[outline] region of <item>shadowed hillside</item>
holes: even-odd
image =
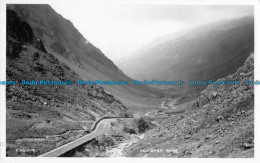
[[[8,5],[9,8],[17,12],[18,15],[30,25],[33,30],[34,35],[41,39],[47,51],[57,57],[59,61],[65,63],[73,70],[84,80],[103,80],[120,81],[124,80],[129,82],[129,85],[125,86],[104,86],[104,89],[117,97],[125,104],[131,106],[133,105],[142,107],[153,106],[159,103],[155,100],[150,100],[150,98],[158,98],[163,96],[163,92],[143,86],[133,86],[132,79],[128,77],[109,59],[96,47],[86,40],[70,21],[64,18],[53,10],[49,5]]]
[[[198,92],[206,88],[204,86],[196,87],[192,85],[189,89],[189,80],[215,80],[233,73],[237,70],[238,67],[242,66],[248,56],[254,49],[254,22],[253,17],[248,16],[234,20],[218,22],[218,23],[206,25],[192,29],[188,31],[184,31],[174,34],[164,36],[155,40],[135,53],[129,58],[122,60],[119,66],[126,74],[135,79],[144,80],[151,80],[155,79],[160,80],[183,80],[187,83],[186,87],[178,88],[172,88],[171,92],[180,92],[180,90],[189,93],[194,92]]]
[[[69,66],[61,62],[53,55],[46,51],[45,47],[40,38],[35,34],[34,30],[26,21],[22,20],[14,10],[7,9],[7,51],[6,55],[7,61],[6,74],[7,80],[15,81],[15,85],[6,85],[6,113],[7,152],[7,156],[35,156],[75,139],[80,137],[90,130],[93,123],[99,118],[105,115],[109,115],[120,116],[128,113],[128,109],[117,99],[112,95],[104,91],[103,87],[99,86],[83,86],[77,84],[77,80],[83,79],[78,75]],[[63,81],[67,84],[61,85],[25,85],[21,84],[22,80],[31,81]],[[23,152],[16,149],[35,149],[32,151]]]
[[[238,158],[245,157],[254,157],[254,86],[245,84],[247,80],[254,81],[254,58],[252,53],[248,58],[243,66],[238,69],[235,73],[218,80],[221,81],[229,81],[235,79],[241,81],[241,85],[231,85],[227,86],[219,85],[209,85],[207,89],[203,90],[191,109],[190,109],[184,113],[173,116],[164,121],[156,128],[147,134],[145,138],[141,141],[128,149],[128,155],[138,157],[204,157],[234,157]],[[149,152],[153,149],[162,149],[163,152]],[[139,152],[144,150],[147,152]]]

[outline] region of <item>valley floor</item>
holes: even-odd
[[[197,157],[206,158],[210,157],[225,158],[250,158],[254,157],[254,86],[245,84],[247,79],[248,80],[254,81],[254,67],[253,56],[252,53],[245,63],[245,65],[240,68],[233,74],[218,80],[227,81],[236,79],[242,83],[239,85],[211,85],[206,88],[208,89],[203,90],[197,100],[175,106],[173,110],[164,108],[157,111],[153,111],[146,115],[158,123],[157,127],[147,132],[142,140],[132,145],[126,149],[127,157],[176,157],[180,158],[187,157]],[[169,102],[164,102],[162,106],[170,106],[176,102],[168,100]]]
[[[133,144],[137,143],[137,142],[142,140],[143,139],[145,134],[140,134],[142,135],[132,135],[130,139],[122,142],[117,145],[115,145],[117,146],[111,149],[106,152],[108,154],[105,156],[110,157],[126,157],[126,151],[127,147],[131,146]]]
[[[139,143],[144,139],[146,135],[149,135],[149,132],[146,132],[142,134],[131,134],[127,137],[124,137],[126,138],[119,142],[118,142],[110,148],[108,148],[103,156],[106,157],[128,157],[128,149],[132,147],[131,146],[137,145]],[[172,112],[176,113],[171,115],[174,115],[185,112],[185,110],[178,110],[176,106],[175,105],[176,101],[180,98],[177,98],[173,99],[163,99],[161,103],[161,108],[158,110],[147,112],[144,116],[145,118],[152,119],[152,123],[156,125],[157,126],[162,121],[166,118],[169,118],[168,112],[172,113]],[[184,106],[190,105],[190,103],[185,103]],[[144,150],[140,152],[148,152]],[[153,118],[151,117],[160,117],[158,118]],[[168,152],[172,152],[175,150],[172,150]],[[183,105],[178,105],[181,106]],[[179,107],[182,108],[184,107]]]

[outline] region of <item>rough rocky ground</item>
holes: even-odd
[[[254,157],[254,86],[245,84],[246,80],[254,81],[254,63],[253,54],[251,54],[242,67],[238,69],[235,73],[219,80],[236,80],[241,81],[241,85],[218,86],[210,85],[203,91],[198,99],[194,104],[192,109],[181,114],[173,116],[162,122],[158,127],[147,133],[144,139],[136,144],[128,148],[127,156],[134,157]]]
[[[166,157],[252,157],[254,149],[253,137],[253,87],[242,84],[241,86],[230,86],[220,87],[210,86],[203,92],[192,110],[174,116],[161,123],[156,129],[148,133],[142,141],[130,147],[127,154],[129,156]],[[85,134],[95,120],[100,117],[108,114],[115,115],[124,114],[127,110],[125,106],[111,94],[106,93],[102,87],[92,86],[79,86],[75,84],[64,86],[24,86],[19,84],[12,86],[6,86],[7,108],[7,156],[34,156],[56,147]],[[48,22],[56,19],[45,19],[45,14],[40,12],[43,8],[28,6],[35,13],[29,13],[25,4],[21,9],[17,9],[27,22],[23,20],[14,12],[7,9],[7,80],[15,80],[17,84],[22,80],[69,80],[73,83],[80,78],[75,72],[82,64],[73,69],[56,58],[58,53],[62,54],[67,57],[72,55],[71,50],[77,53],[79,49],[85,51],[77,46],[80,36],[74,34],[68,35],[68,27],[73,25],[65,19],[65,29],[61,30],[56,23]],[[116,145],[132,139],[138,134],[133,125],[125,125],[119,123],[112,127],[111,132],[94,140],[83,149],[88,153],[77,152],[75,156],[106,156],[106,151],[111,149]],[[225,79],[240,80],[253,79],[253,58],[251,57],[242,68],[232,75]],[[110,70],[101,66],[107,61],[110,67],[117,69],[112,63],[104,59],[103,54],[98,53],[99,58],[96,58],[100,69],[107,75],[112,75],[104,70]],[[94,63],[93,47],[87,54],[87,65]],[[70,50],[66,49],[72,45],[70,40],[74,40],[75,46]],[[91,67],[86,67],[87,71],[91,71]],[[143,98],[138,98],[139,102],[143,102]],[[45,50],[46,41],[49,45]],[[78,59],[72,62],[80,62]],[[49,17],[56,18],[51,14]],[[71,36],[65,39],[62,37]],[[54,40],[49,41],[53,36]],[[38,27],[48,27],[43,29]]]
[[[64,63],[84,80],[101,80],[108,81],[106,80],[115,81],[128,81],[128,85],[122,86],[103,85],[104,90],[112,94],[129,108],[140,110],[140,108],[148,108],[155,107],[160,100],[160,98],[165,94],[161,91],[156,89],[151,89],[150,87],[133,85],[133,80],[125,75],[101,50],[96,47],[83,36],[73,24],[71,21],[65,18],[54,10],[49,4],[8,4],[7,8],[17,13],[20,18],[28,24],[28,25],[23,25],[25,29],[29,25],[34,35],[41,40],[44,45],[45,49],[60,61]],[[30,38],[31,35],[26,29],[21,38]],[[12,27],[17,27],[16,23],[9,25]],[[19,33],[18,36],[22,36]],[[18,28],[14,30],[20,29]]]
[[[76,149],[66,153],[64,156],[69,157],[123,157],[127,154],[126,153],[125,149],[131,145],[136,143],[140,140],[144,138],[143,137],[146,131],[153,129],[155,125],[151,123],[147,119],[141,120],[143,119],[128,118],[130,119],[117,119],[117,121],[112,123],[108,132],[76,148]],[[143,127],[145,127],[145,130],[143,130]]]
[[[143,139],[144,135],[145,134],[138,135],[134,135],[132,134],[129,140],[125,140],[124,142],[120,143],[115,147],[107,151],[106,152],[106,156],[109,157],[125,157],[126,153],[126,148],[133,144],[134,144]]]
[[[99,86],[85,86],[77,84],[77,80],[82,80],[79,76],[65,64],[61,62],[51,54],[46,51],[43,44],[39,38],[35,36],[33,31],[29,24],[24,21],[12,10],[7,9],[7,63],[6,72],[7,80],[14,80],[16,85],[6,85],[6,117],[7,121],[6,125],[7,141],[7,156],[35,156],[75,139],[87,133],[84,133],[91,129],[91,124],[104,115],[121,115],[128,110],[123,104],[112,95],[105,92],[103,88]],[[48,81],[71,81],[72,85],[22,85],[21,80],[33,81],[38,81],[43,80]]]

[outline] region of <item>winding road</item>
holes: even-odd
[[[172,110],[176,109],[176,108],[175,104],[178,99],[179,101],[179,98],[176,98],[172,100],[171,99],[165,100],[167,101],[162,101],[161,105],[161,109],[164,110]],[[143,116],[154,116],[157,112],[158,114],[158,110],[153,110],[155,111],[148,112]],[[169,103],[168,100],[171,100]]]
[[[109,130],[110,127],[110,123],[113,121],[115,121],[115,119],[104,119],[100,120],[94,129],[91,133],[84,136],[80,138],[70,142],[66,144],[52,150],[39,156],[40,157],[56,157],[61,155],[71,150],[88,141],[92,140],[92,139],[105,133]]]

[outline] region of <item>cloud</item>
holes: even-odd
[[[63,4],[55,4],[51,5],[55,10],[66,18],[72,21],[76,27],[84,36],[88,40],[103,51],[110,59],[115,60],[119,58],[130,54],[160,36],[176,32],[183,29],[226,19],[230,19],[247,15],[253,15],[253,6],[220,6],[190,5],[147,5],[143,4],[139,5],[133,4],[87,4],[73,3],[69,4],[65,3]]]

